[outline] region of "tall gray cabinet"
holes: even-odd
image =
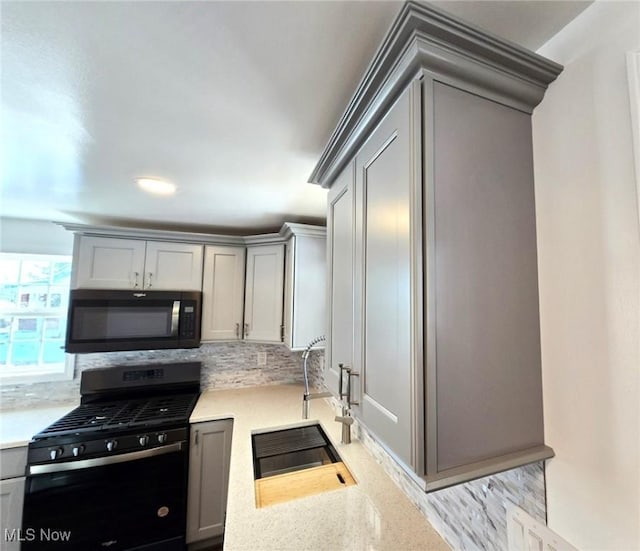
[[[552,456],[554,452],[544,444],[531,131],[531,113],[562,68],[549,60],[485,33],[428,5],[407,1],[384,40],[318,162],[310,181],[329,188],[328,210],[329,296],[326,382],[337,393],[341,363],[352,368],[353,414],[426,492]]]

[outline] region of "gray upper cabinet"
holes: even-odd
[[[74,268],[75,281],[73,285],[77,288],[132,289],[142,289],[143,285],[146,242],[142,240],[124,239],[106,237],[78,236],[75,241]]]
[[[145,277],[144,288],[158,290],[172,290],[176,289],[198,291],[202,290],[203,258],[203,246],[199,244],[148,241],[146,246],[145,267]]]
[[[424,490],[430,491],[553,456],[553,451],[544,444],[531,131],[531,114],[562,67],[533,53],[490,35],[426,4],[407,2],[384,40],[312,174],[310,181],[328,187],[329,337],[325,377],[330,388],[338,388],[338,363],[350,364],[360,376],[355,380],[357,405],[352,412]]]
[[[524,113],[441,83],[433,85],[435,159],[443,159],[434,166],[433,197],[435,247],[434,254],[435,344],[437,355],[437,387],[436,407],[431,411],[438,420],[437,464],[439,469],[449,469],[492,456],[534,447],[543,442],[543,428],[538,309],[536,236],[530,117]]]
[[[239,236],[64,224],[65,229],[75,232],[72,278],[74,288],[112,289],[201,290],[203,295],[202,322],[202,341],[222,341],[241,340],[270,343],[283,343],[293,350],[303,350],[311,340],[326,332],[326,228],[318,226],[285,222],[278,233]]]
[[[411,195],[413,183],[411,171],[411,87],[401,95],[366,141],[356,157],[356,217],[358,230],[356,243],[358,288],[355,305],[358,313],[360,330],[356,335],[356,371],[360,373],[360,416],[365,425],[394,451],[398,457],[408,464],[412,464],[411,415],[411,331]]]
[[[228,340],[238,340],[242,338],[245,263],[246,247],[218,246],[209,246],[205,247],[203,281],[203,295],[201,337],[203,341]]]
[[[286,243],[284,295],[284,324],[283,341],[290,350],[302,350],[315,338],[325,334],[326,284],[326,229],[322,227],[293,224],[285,224],[290,233]]]
[[[354,163],[350,163],[336,180],[328,194],[327,229],[327,257],[328,261],[327,306],[327,316],[328,322],[324,373],[325,385],[335,394],[339,394],[340,364],[353,368],[354,312],[354,252],[355,242]]]
[[[152,241],[93,236],[77,236],[75,250],[74,288],[181,290],[191,290],[200,291],[202,287],[203,246],[198,244]]]
[[[272,245],[254,245],[247,247],[246,281],[244,317],[244,339],[262,342],[282,342],[283,328],[283,295],[284,273],[284,244],[274,244]]]

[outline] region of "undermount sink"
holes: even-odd
[[[253,462],[256,494],[256,506],[261,507],[344,487],[355,484],[355,481],[319,424],[305,424],[305,425],[256,433],[252,435]]]

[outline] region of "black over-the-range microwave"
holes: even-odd
[[[200,346],[201,292],[195,291],[143,291],[75,289],[70,291],[70,295],[66,343],[65,350],[70,353],[78,353],[181,348],[194,348]]]

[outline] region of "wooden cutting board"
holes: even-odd
[[[342,488],[357,484],[343,462],[338,462],[293,472],[255,480],[256,506],[259,508],[300,498]]]

